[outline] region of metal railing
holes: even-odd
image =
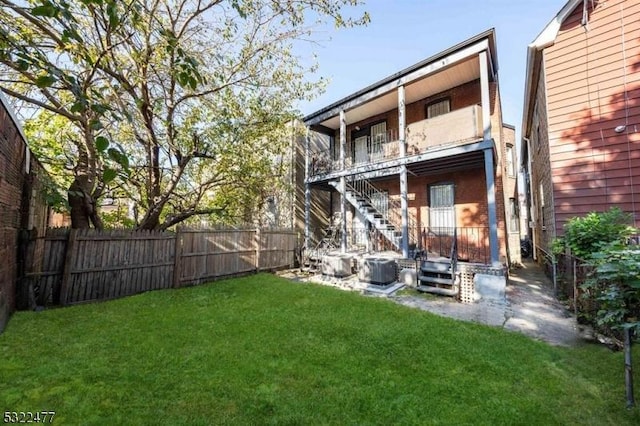
[[[477,263],[488,264],[490,259],[489,240],[489,227],[430,227],[424,226],[410,233],[418,233],[419,237],[416,249],[419,252],[426,252],[426,255],[435,255],[450,258],[453,254],[457,260]]]
[[[398,231],[402,231],[402,210],[401,201],[395,198],[390,198],[387,193],[383,192],[369,181],[365,179],[358,179],[352,177],[346,180],[348,189],[362,197],[372,206]],[[409,212],[408,217],[408,226],[410,230],[417,227],[417,221]],[[416,242],[418,233],[409,232],[409,243]],[[383,204],[386,199],[386,205]]]

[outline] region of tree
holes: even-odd
[[[315,95],[322,86],[322,80],[310,81],[305,77],[316,67],[305,67],[292,50],[294,41],[312,38],[312,25],[330,20],[339,28],[368,23],[367,13],[351,18],[345,15],[345,8],[359,5],[361,0],[32,0],[19,4],[9,0],[0,0],[0,82],[5,93],[30,105],[51,112],[69,122],[65,138],[72,145],[73,178],[69,186],[68,197],[73,227],[103,227],[95,203],[118,182],[123,183],[130,197],[137,202],[140,229],[164,229],[196,215],[219,213],[230,206],[203,202],[221,191],[238,191],[244,180],[265,183],[268,161],[280,149],[276,143],[268,144],[256,152],[255,145],[293,118],[293,101]],[[266,155],[246,155],[258,152]]]

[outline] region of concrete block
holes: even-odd
[[[413,287],[413,288],[417,287],[417,271],[413,269],[404,269],[400,271],[399,276],[399,282],[405,284],[406,286]]]
[[[484,274],[475,274],[474,279],[474,283],[476,299],[505,300],[506,280],[506,276],[500,276]]]

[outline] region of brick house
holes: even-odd
[[[537,248],[548,251],[554,238],[563,234],[563,226],[570,218],[594,211],[605,211],[615,206],[633,214],[636,226],[640,225],[640,122],[640,19],[640,1],[622,0],[594,1],[569,0],[528,48],[522,132],[521,162],[525,175],[526,201],[530,219],[528,232]]]
[[[512,247],[508,237],[505,204],[515,198],[515,164],[513,127],[503,125],[497,73],[498,65],[494,29],[482,33],[352,94],[303,118],[308,131],[305,149],[306,166],[304,215],[306,249],[310,251],[321,241],[323,228],[332,226],[339,250],[344,253],[355,250],[376,251],[391,250],[406,258],[420,250],[436,256],[450,257],[454,241],[457,249],[456,258],[470,263],[502,267],[519,257],[519,245]]]

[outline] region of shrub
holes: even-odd
[[[606,212],[592,212],[583,217],[574,217],[567,222],[564,227],[564,237],[555,242],[553,246],[554,253],[558,253],[568,246],[571,250],[573,255],[583,259],[587,259],[594,253],[599,252],[608,247],[613,243],[625,244],[629,237],[637,231],[631,226],[632,220],[632,216],[624,212],[616,206]]]
[[[596,301],[598,307],[593,319],[594,326],[602,333],[620,340],[622,336],[621,331],[625,328],[631,328],[640,331],[640,250],[623,248],[617,244],[613,244],[602,251],[590,255],[594,266],[594,271],[582,286],[583,296]]]

